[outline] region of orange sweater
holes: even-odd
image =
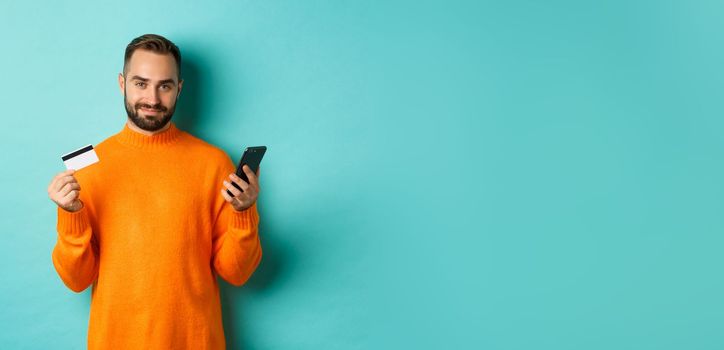
[[[106,139],[95,148],[100,161],[76,172],[75,176],[81,187],[80,198],[84,205],[80,211],[72,213],[58,207],[57,242],[52,253],[53,266],[66,286],[77,293],[92,284],[88,340],[88,349],[225,349],[217,274],[233,285],[240,286],[248,279],[259,264],[262,254],[258,233],[259,218],[256,204],[238,213],[220,194],[225,179],[235,171],[235,166],[225,152],[177,128],[172,122],[169,129],[149,137],[125,127],[122,131]]]

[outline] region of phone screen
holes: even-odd
[[[240,177],[243,180],[248,183],[249,181],[246,175],[243,170],[243,165],[248,165],[251,170],[256,173],[259,167],[261,161],[266,151],[266,146],[247,147],[238,165],[236,171],[236,175]],[[243,192],[243,191],[235,182],[231,182],[233,186]],[[233,195],[227,188],[227,193],[233,197]]]

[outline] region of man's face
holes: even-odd
[[[177,98],[184,82],[178,80],[178,73],[174,57],[170,54],[161,55],[147,50],[138,49],[134,52],[126,66],[125,76],[119,73],[119,84],[124,97],[124,103],[128,116],[133,123],[140,128],[147,131],[156,131],[162,129],[171,119],[175,110]]]

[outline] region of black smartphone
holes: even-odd
[[[236,175],[240,177],[243,180],[248,183],[249,181],[246,175],[243,170],[243,165],[248,165],[252,172],[256,174],[259,167],[261,161],[266,151],[266,146],[257,146],[253,147],[247,147],[243,154],[241,159],[236,170]],[[244,191],[236,183],[232,181],[231,184],[242,192]],[[227,189],[228,194],[233,197],[234,195]]]

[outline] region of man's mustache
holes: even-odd
[[[154,110],[163,112],[167,111],[167,108],[159,103],[159,104],[154,105],[144,104],[140,104],[140,103],[135,105],[136,109],[141,109],[141,108]]]

